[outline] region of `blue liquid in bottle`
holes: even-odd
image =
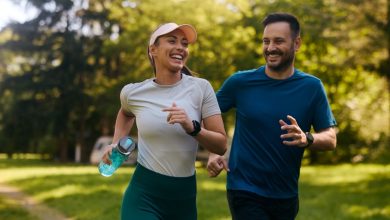
[[[129,156],[135,148],[136,144],[135,143],[130,137],[126,136],[126,137],[121,138],[118,144],[112,150],[112,152],[110,156],[111,164],[107,164],[102,161],[99,164],[98,168],[101,175],[107,177],[111,176],[123,163],[124,161],[128,159]]]

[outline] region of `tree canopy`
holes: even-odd
[[[81,146],[84,162],[87,158],[93,143],[108,127],[108,133],[112,134],[114,121],[119,107],[119,91],[125,84],[154,77],[146,54],[147,44],[151,32],[162,22],[190,23],[198,30],[198,42],[190,47],[190,58],[187,65],[201,77],[208,79],[216,91],[228,76],[239,70],[252,69],[264,64],[261,48],[262,27],[260,22],[268,13],[282,11],[295,14],[301,22],[303,44],[297,56],[296,68],[317,76],[324,82],[338,125],[338,148],[336,152],[321,154],[310,152],[307,157],[309,162],[344,162],[363,158],[369,160],[377,160],[390,157],[387,148],[389,142],[390,128],[389,92],[390,88],[390,18],[389,14],[390,0],[367,1],[361,0],[302,0],[298,1],[286,0],[263,1],[259,0],[172,0],[166,1],[142,0],[28,0],[28,6],[38,9],[37,17],[23,23],[9,23],[0,33],[0,152],[11,154],[17,152],[47,153],[63,161],[71,159],[76,146]],[[228,132],[234,129],[234,114],[223,115]]]

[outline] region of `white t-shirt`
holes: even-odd
[[[122,107],[125,111],[130,112],[135,115],[138,132],[138,163],[149,169],[164,175],[179,177],[184,177],[193,175],[195,171],[195,162],[198,143],[195,138],[186,133],[180,124],[167,124],[167,118],[168,112],[163,112],[162,109],[169,107],[174,103],[185,110],[190,119],[199,121],[210,116],[221,113],[213,88],[207,80],[182,74],[182,79],[174,85],[160,85],[154,82],[154,79],[149,79],[139,83],[132,83],[127,85],[122,89],[120,97]]]

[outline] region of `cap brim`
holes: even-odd
[[[195,28],[190,25],[186,24],[182,24],[184,25],[179,25],[179,27],[175,29],[178,29],[182,30],[186,37],[188,41],[188,43],[192,43],[196,42],[197,37],[197,33],[195,29]]]
[[[193,43],[196,41],[197,37],[197,33],[194,27],[188,24],[176,25],[178,24],[173,23],[169,23],[161,26],[153,33],[150,39],[149,44],[150,45],[154,44],[157,38],[163,35],[165,35],[177,29],[181,30],[184,34],[186,37],[188,41],[188,43]]]

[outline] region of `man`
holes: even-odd
[[[232,108],[236,108],[236,120],[235,129],[228,166],[222,156],[210,154],[207,167],[210,176],[215,177],[224,169],[228,171],[227,176],[227,197],[233,220],[286,219],[295,219],[299,209],[298,190],[298,181],[302,157],[305,149],[316,150],[334,150],[336,146],[336,134],[335,129],[336,123],[330,108],[323,85],[319,79],[294,68],[295,53],[300,47],[301,43],[299,22],[293,15],[282,13],[275,13],[267,16],[263,21],[264,28],[263,37],[263,53],[267,64],[257,69],[237,72],[228,78],[217,93],[217,98],[222,112],[226,112]],[[310,133],[312,125],[316,133]]]

